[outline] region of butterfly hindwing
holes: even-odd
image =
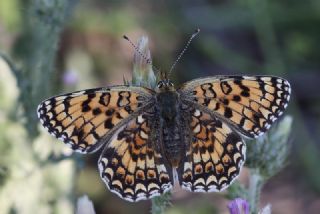
[[[185,189],[196,192],[208,192],[221,191],[228,187],[239,174],[245,159],[246,146],[240,136],[235,132],[224,122],[210,113],[202,111],[199,109],[193,109],[190,111],[192,115],[190,125],[190,129],[192,133],[192,139],[190,143],[187,147],[186,155],[179,168],[178,171],[180,185]]]
[[[112,134],[118,127],[150,102],[153,91],[138,87],[116,86],[115,87],[90,89],[62,95],[50,98],[42,102],[38,107],[38,116],[42,124],[48,131],[48,132],[64,142],[74,150],[82,153],[93,152],[100,148],[103,144]]]
[[[158,127],[155,127],[151,117],[146,112],[131,120],[117,131],[107,145],[102,154],[98,163],[100,174],[102,179],[110,190],[118,195],[122,198],[129,201],[137,201],[154,197],[172,189],[172,169],[165,161],[160,151],[158,140],[154,138],[153,131],[159,131]]]
[[[289,101],[291,91],[290,84],[285,80],[279,77],[261,76],[254,76],[250,77],[246,76],[220,76],[212,77],[197,79],[184,84],[178,91],[182,95],[182,99],[198,104],[216,113],[216,115],[226,121],[230,122],[239,132],[248,137],[257,137],[261,135],[270,128],[271,124],[282,114]]]

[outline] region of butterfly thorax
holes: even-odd
[[[163,149],[166,159],[170,162],[173,167],[178,167],[183,154],[184,149],[184,144],[181,136],[182,134],[180,130],[181,116],[179,113],[179,95],[176,91],[173,87],[164,87],[159,90],[156,97],[159,115],[160,117],[160,123],[162,135]]]

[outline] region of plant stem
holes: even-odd
[[[260,172],[259,168],[250,168],[250,178],[248,192],[248,199],[250,206],[250,212],[253,214],[257,214],[259,210],[259,206],[261,190],[263,185],[263,179],[260,173]]]
[[[151,213],[154,214],[163,214],[167,207],[168,206],[172,203],[170,203],[171,196],[171,192],[167,192],[160,196],[156,197],[152,199],[152,204]]]
[[[44,0],[23,1],[23,5],[26,9],[23,15],[23,28],[22,35],[16,43],[14,50],[15,55],[21,62],[22,69],[14,73],[16,76],[20,90],[20,102],[23,107],[26,120],[25,122],[25,126],[31,138],[37,136],[37,131],[38,119],[36,115],[37,106],[40,101],[52,94],[52,89],[54,85],[54,68],[56,52],[57,51],[61,33],[71,13],[76,0],[54,0],[50,1]]]

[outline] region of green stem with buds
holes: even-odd
[[[151,60],[151,56],[150,52],[148,48],[148,37],[141,37],[138,42],[137,49],[134,54],[133,73],[132,80],[132,84],[152,88],[156,87],[156,76],[152,68]],[[151,214],[162,214],[165,210],[168,205],[170,205],[171,194],[172,193],[168,192],[152,199],[151,198],[152,203]],[[127,84],[127,80],[124,80],[124,83]]]

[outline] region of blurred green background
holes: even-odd
[[[97,213],[148,213],[150,209],[150,201],[134,203],[125,202],[107,190],[99,176],[96,164],[99,154],[84,156],[73,154],[61,143],[49,136],[38,124],[36,116],[36,106],[41,100],[56,94],[82,89],[123,83],[123,76],[131,79],[133,47],[121,37],[124,33],[135,42],[142,35],[148,36],[154,65],[161,70],[168,70],[189,37],[197,27],[201,29],[199,36],[195,39],[173,73],[173,81],[178,85],[188,80],[199,77],[228,74],[267,75],[276,75],[288,79],[292,86],[292,98],[287,113],[293,116],[293,131],[290,138],[291,152],[288,164],[279,174],[269,180],[262,191],[261,206],[271,202],[274,213],[318,213],[320,209],[320,172],[319,168],[320,156],[320,88],[320,1],[316,0],[253,0],[171,1],[122,0],[118,1],[86,0],[71,0],[67,1],[55,0],[0,0],[0,54],[8,60],[0,62],[0,213],[73,213],[73,204],[80,195],[87,194],[93,202]],[[193,194],[180,190],[174,190],[172,203],[167,212],[171,214],[190,213],[228,213],[226,207],[227,201],[219,194]],[[247,184],[245,169],[240,179],[242,183]]]

